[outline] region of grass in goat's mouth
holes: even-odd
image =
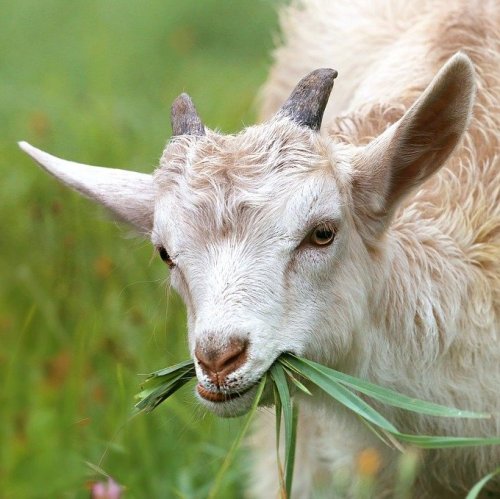
[[[227,456],[215,480],[210,497],[216,498],[224,474],[233,458],[234,454],[250,424],[251,419],[256,411],[265,386],[270,385],[274,398],[276,413],[277,448],[283,418],[285,437],[285,459],[283,469],[280,463],[278,454],[278,471],[283,497],[290,498],[293,474],[297,424],[297,407],[293,402],[290,390],[291,386],[311,397],[311,393],[306,385],[313,385],[350,410],[365,423],[370,430],[388,445],[398,446],[398,442],[428,449],[500,444],[500,437],[490,438],[458,437],[415,435],[402,433],[388,420],[357,394],[360,393],[387,405],[422,414],[440,417],[463,418],[490,418],[490,414],[465,411],[415,399],[352,376],[345,374],[312,361],[289,354],[282,354],[271,367],[259,383],[253,403],[242,429]],[[144,383],[142,391],[137,395],[138,401],[135,406],[137,411],[150,412],[195,376],[195,369],[193,361],[189,360],[150,374]],[[231,394],[210,392],[202,387],[197,388],[201,396],[213,402],[224,402],[241,396],[256,385],[252,385],[247,391]],[[500,469],[494,471],[482,479],[469,493],[466,499],[475,499],[487,480],[500,473]]]

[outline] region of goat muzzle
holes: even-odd
[[[223,347],[218,347],[211,345],[197,345],[195,349],[195,356],[203,372],[216,387],[224,385],[228,376],[234,372],[245,363],[247,359],[248,341],[239,339],[232,339]]]

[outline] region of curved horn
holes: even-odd
[[[205,135],[205,128],[198,115],[195,107],[191,99],[188,94],[183,93],[174,100],[171,109],[171,115],[172,131],[174,136],[187,135],[201,136]]]
[[[32,146],[26,142],[19,142],[19,147],[40,165],[46,171],[68,186],[109,209],[120,219],[133,225],[142,233],[151,231],[153,224],[153,217],[156,191],[152,175],[125,170],[86,165],[61,159],[51,155]]]
[[[279,112],[278,116],[285,116],[300,125],[308,127],[315,131],[320,129],[324,111],[333,86],[334,80],[338,74],[336,70],[325,68],[318,69],[310,73],[299,82]]]

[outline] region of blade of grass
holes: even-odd
[[[479,412],[468,411],[452,408],[406,396],[397,392],[360,379],[340,372],[304,358],[300,358],[287,354],[282,360],[286,366],[291,365],[300,371],[300,367],[305,364],[317,369],[329,377],[360,392],[388,405],[394,406],[418,413],[442,417],[467,418],[491,418],[490,414]]]
[[[141,387],[144,389],[137,396],[146,396],[147,392],[151,392],[158,388],[163,387],[183,376],[189,376],[194,377],[195,373],[195,369],[194,366],[187,366],[185,367],[180,367],[173,371],[163,375],[156,376],[153,374],[148,377],[142,384]]]
[[[378,412],[357,395],[346,388],[335,380],[325,374],[314,366],[305,362],[295,363],[296,358],[283,361],[301,375],[317,386],[346,407],[370,422],[392,433],[398,433],[397,428]]]
[[[290,394],[284,371],[282,366],[278,364],[274,364],[271,368],[270,373],[279,395],[284,417],[285,425],[285,446],[288,450],[291,444],[291,431],[292,411],[292,407]]]
[[[337,380],[327,375],[324,371],[334,371],[319,364],[313,362],[287,355],[283,362],[286,366],[290,366],[294,371],[308,379],[331,396],[344,405],[366,420],[382,428],[402,441],[416,446],[422,448],[445,448],[490,445],[496,445],[500,444],[500,437],[481,438],[467,437],[458,437],[411,435],[402,433],[381,415],[353,393],[344,388],[347,393],[343,392],[339,388]]]
[[[292,408],[292,416],[291,429],[292,433],[291,438],[292,445],[287,451],[287,461],[286,478],[286,482],[287,490],[289,490],[289,494],[287,499],[290,499],[291,495],[292,482],[294,469],[295,460],[296,440],[297,431],[298,413],[297,405],[293,403]]]
[[[190,359],[187,360],[172,366],[141,376],[147,376],[147,379],[167,376],[171,374],[175,374],[179,370],[187,368],[194,368],[194,361]]]
[[[358,415],[356,415],[360,422],[364,425],[378,438],[386,445],[391,448],[396,449],[402,452],[404,448],[400,442],[395,438],[393,434],[374,425],[362,417]]]
[[[135,404],[135,408],[140,411],[150,412],[156,408],[160,404],[183,386],[192,379],[195,375],[194,367],[190,368],[185,368],[181,369],[178,375],[174,377],[169,376],[168,381],[160,384],[156,383],[157,379],[151,378],[151,380],[155,382],[153,387],[143,389],[137,396],[140,400]],[[144,385],[148,384],[147,380]]]
[[[275,407],[276,443],[276,453],[278,472],[280,487],[280,495],[282,499],[286,499],[286,490],[284,478],[284,473],[281,461],[279,449],[280,447],[281,423],[282,407],[280,396],[275,383],[272,383],[274,399]],[[270,373],[268,376],[270,377]]]
[[[208,499],[214,499],[218,497],[220,487],[225,474],[234,458],[236,452],[240,445],[242,440],[248,429],[258,406],[258,404],[262,395],[266,381],[266,377],[263,377],[259,384],[252,406],[246,417],[245,421],[240,431],[227,454],[216,476],[212,487],[208,496]]]
[[[285,425],[285,481],[286,497],[290,499],[292,482],[296,439],[296,432],[295,428],[296,424],[296,415],[294,418],[294,411],[292,407],[292,403],[284,368],[279,363],[275,363],[270,370],[271,377],[275,385],[278,392],[283,412]]]
[[[420,453],[415,449],[408,449],[403,453],[402,453],[398,461],[398,469],[393,497],[396,499],[412,499],[413,495],[412,490],[419,470],[420,462]]]
[[[402,441],[412,444],[421,448],[431,449],[464,447],[473,446],[500,445],[500,437],[483,438],[465,437],[428,436],[422,435],[411,435],[398,432],[394,434]]]
[[[465,499],[476,499],[484,486],[484,485],[496,475],[500,475],[500,468],[497,468],[497,469],[493,471],[485,476],[479,481],[474,485],[467,495]]]
[[[285,371],[288,377],[297,388],[304,393],[308,395],[312,396],[312,394],[303,383],[300,382],[290,369],[285,368]]]

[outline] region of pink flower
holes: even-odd
[[[96,482],[92,484],[91,489],[91,499],[121,499],[122,486],[121,486],[111,478],[108,478],[107,482]]]

